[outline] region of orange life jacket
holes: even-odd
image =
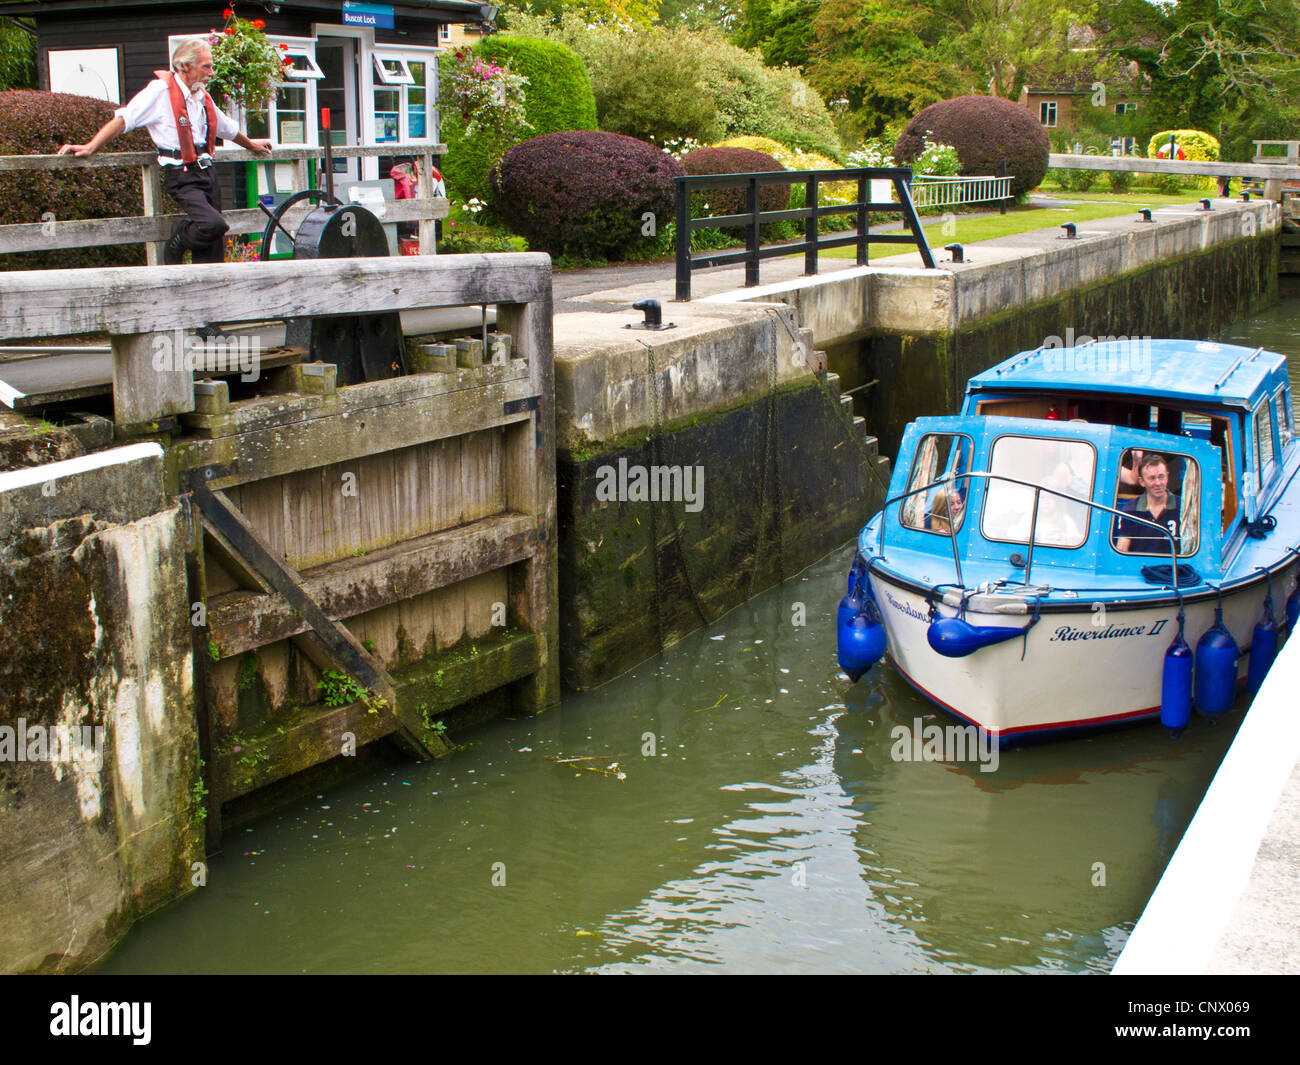
[[[172,71],[160,70],[155,72],[156,76],[165,82],[168,87],[170,103],[176,125],[178,138],[183,162],[187,164],[195,163],[197,156],[187,109],[186,93]],[[204,90],[204,105],[207,122],[207,139],[205,152],[211,156],[216,147],[217,109],[210,95]]]

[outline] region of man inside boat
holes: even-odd
[[[1172,535],[1176,545],[1181,548],[1179,523],[1180,515],[1180,498],[1168,491],[1169,473],[1167,460],[1163,456],[1149,452],[1143,455],[1138,468],[1143,494],[1131,503],[1120,502],[1119,509],[1137,518],[1163,525]],[[1163,554],[1169,549],[1169,540],[1152,527],[1122,516],[1117,521],[1114,535],[1117,550],[1124,553]]]

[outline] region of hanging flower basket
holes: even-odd
[[[275,46],[264,32],[265,22],[261,19],[247,20],[238,18],[232,5],[222,12],[226,21],[223,31],[211,30],[207,38],[211,48],[214,72],[209,84],[209,91],[219,106],[228,111],[233,104],[248,114],[263,110],[280,84],[284,81],[284,73],[293,63],[285,53],[287,45]]]

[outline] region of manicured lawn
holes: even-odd
[[[1177,197],[1124,195],[1123,199],[1115,198],[1091,199],[1091,194],[1071,194],[1072,200],[1090,196],[1088,202],[1052,207],[1024,207],[1010,209],[1006,215],[972,216],[956,216],[945,232],[945,222],[936,218],[923,218],[923,229],[932,248],[940,248],[952,242],[967,244],[1044,228],[1056,227],[1066,222],[1082,223],[1097,219],[1135,213],[1139,207],[1159,207],[1185,203],[1194,203],[1201,197],[1191,194]],[[871,260],[915,251],[908,245],[871,246]],[[830,257],[853,258],[857,252],[852,246],[827,250],[823,254]]]

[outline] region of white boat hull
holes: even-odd
[[[981,648],[966,657],[950,658],[933,651],[927,639],[929,605],[924,596],[876,571],[870,581],[887,634],[889,657],[905,680],[934,702],[1006,743],[1040,739],[1060,730],[1096,728],[1159,716],[1164,655],[1178,630],[1177,605],[1120,610],[1081,600],[1077,611],[1044,613],[1026,635]],[[1224,622],[1242,650],[1237,677],[1245,678],[1251,633],[1260,617],[1266,590],[1262,581],[1223,596]],[[1199,639],[1214,624],[1214,599],[1187,605],[1184,637],[1194,650]],[[976,600],[966,609],[966,619],[972,624],[1023,629],[1033,613],[981,612]],[[956,616],[956,608],[941,604],[937,608],[943,617]],[[1008,606],[1018,597],[1007,596]]]

